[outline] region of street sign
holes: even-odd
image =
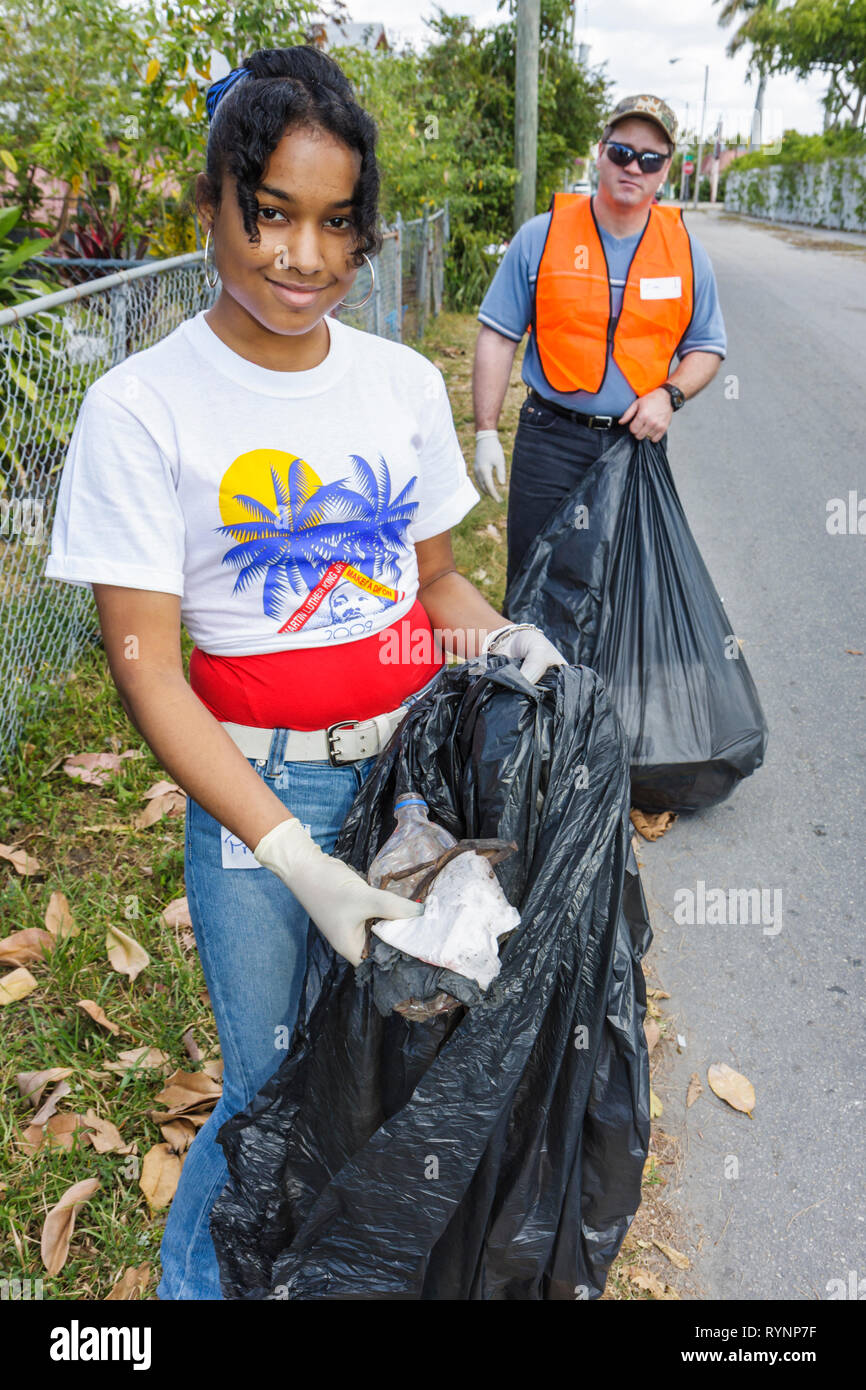
[[[683,166],[684,173],[690,175],[694,173],[695,169],[695,164],[694,160],[685,160]]]

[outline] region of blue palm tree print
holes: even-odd
[[[234,499],[252,520],[214,528],[238,542],[224,554],[222,562],[239,570],[232,592],[243,592],[259,579],[263,579],[263,611],[268,618],[280,618],[293,594],[302,599],[336,560],[348,561],[368,577],[386,582],[400,578],[399,554],[410,549],[404,534],[419,505],[409,499],[418,478],[414,475],[396,497],[391,497],[391,479],[387,464],[380,453],[375,469],[360,455],[350,455],[352,466],[350,476],[326,485],[303,459],[292,460],[285,481],[273,466],[270,470],[276,506],[271,508],[252,496],[235,494]]]

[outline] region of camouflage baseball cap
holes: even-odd
[[[671,107],[658,97],[646,94],[623,97],[607,118],[606,125],[610,125],[617,121],[633,116],[652,121],[660,127],[675,146],[677,134],[677,118]]]

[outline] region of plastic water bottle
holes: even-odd
[[[429,821],[427,803],[417,795],[408,795],[398,798],[394,808],[397,827],[371,863],[367,876],[370,886],[381,887],[405,898],[413,898],[416,887],[429,871],[429,863],[438,859],[443,852],[457,844],[457,840],[445,829]],[[386,875],[426,864],[427,868],[420,867],[417,873],[408,875],[404,878],[391,879],[383,885],[382,880]]]

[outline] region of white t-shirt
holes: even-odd
[[[442,372],[419,352],[325,316],[331,347],[323,362],[308,370],[279,372],[252,363],[227,346],[209,326],[202,311],[154,345],[129,357],[90,385],[76,421],[60,483],[46,576],[80,584],[101,583],[180,594],[182,620],[201,651],[221,655],[241,655],[336,644],[376,633],[407,614],[417,597],[418,576],[414,544],[452,527],[480,500],[461,455]]]

